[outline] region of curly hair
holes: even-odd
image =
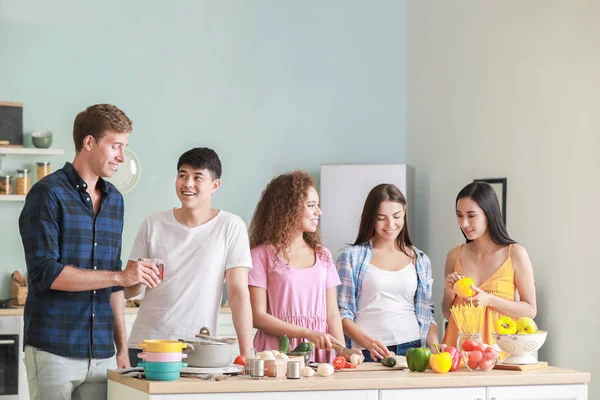
[[[289,263],[288,248],[295,232],[301,228],[301,220],[304,206],[309,188],[316,186],[313,178],[304,171],[293,171],[274,178],[265,188],[257,205],[249,228],[250,248],[266,244],[273,246],[276,254],[282,254]],[[316,232],[303,232],[304,242],[321,258],[327,258],[327,255],[323,249],[319,230],[318,226]]]

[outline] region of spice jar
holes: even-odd
[[[50,162],[38,162],[37,165],[37,178],[38,182],[40,180],[49,174],[50,174]]]
[[[11,177],[10,175],[0,174],[0,195],[8,195],[12,194],[12,188],[10,184]]]
[[[16,191],[18,195],[25,195],[28,193],[30,186],[30,172],[27,168],[22,170],[17,170],[16,187]]]

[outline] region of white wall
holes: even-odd
[[[538,297],[538,325],[549,332],[548,340],[540,352],[540,358],[548,360],[552,365],[600,373],[596,358],[600,353],[597,345],[598,261],[597,242],[599,226],[600,170],[598,161],[600,124],[600,1],[460,1],[446,2],[430,0],[407,2],[407,100],[407,162],[415,167],[417,217],[413,225],[417,245],[425,249],[434,263],[436,304],[440,305],[443,288],[443,267],[447,251],[463,240],[454,217],[454,199],[460,189],[475,178],[508,177],[507,223],[510,234],[528,249],[534,267]],[[600,389],[591,384],[590,399],[600,397]]]
[[[24,102],[24,131],[47,130],[54,131],[54,147],[67,149],[65,156],[40,159],[33,157],[6,157],[4,171],[10,172],[37,161],[51,161],[54,170],[73,158],[72,129],[74,116],[89,104],[106,101],[120,106],[135,122],[129,145],[141,161],[142,174],[139,185],[125,196],[125,220],[122,258],[127,258],[137,230],[148,213],[180,205],[174,191],[177,158],[191,147],[206,146],[216,149],[223,163],[223,185],[214,198],[214,205],[239,215],[248,223],[264,186],[276,175],[294,169],[304,169],[318,178],[320,163],[405,163],[405,0],[378,0],[376,4],[363,0],[298,1],[290,0],[184,0],[173,2],[104,0],[101,4],[77,0],[41,1],[34,0],[0,1],[0,100],[16,100]],[[18,230],[18,217],[23,204],[4,202],[0,206],[0,299],[8,297],[10,272],[25,268],[22,246]]]

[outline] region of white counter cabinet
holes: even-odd
[[[414,373],[406,370],[339,372],[330,377],[324,378],[317,376],[295,380],[280,378],[270,378],[259,381],[240,377],[231,377],[223,381],[205,381],[191,377],[183,377],[171,382],[152,381],[121,376],[115,371],[108,371],[109,386],[108,400],[126,399],[131,400],[205,400],[213,399],[258,400],[294,399],[365,400],[587,400],[587,385],[591,379],[589,373],[550,367],[522,372],[495,370],[484,372],[472,372],[462,369],[452,373],[440,375],[429,370],[424,373]]]

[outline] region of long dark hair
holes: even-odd
[[[464,187],[457,196],[455,206],[456,207],[459,200],[463,198],[470,198],[477,203],[487,217],[489,231],[493,242],[500,245],[506,245],[518,243],[510,237],[505,226],[502,216],[498,199],[495,191],[492,186],[484,182],[473,182]],[[467,243],[471,242],[461,229],[461,231],[465,237]]]
[[[380,204],[385,201],[391,201],[399,203],[406,207],[407,203],[406,199],[402,192],[393,184],[379,184],[370,191],[365,201],[362,213],[357,237],[353,245],[359,245],[367,242],[371,240],[375,234],[375,224],[376,218]],[[412,243],[408,228],[407,212],[405,208],[404,217],[404,224],[402,229],[397,238],[397,243],[399,247],[407,256],[411,257],[413,255],[408,253],[407,248],[412,248]]]

